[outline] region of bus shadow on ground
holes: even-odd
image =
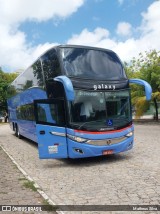
[[[84,166],[87,167],[100,164],[109,164],[117,162],[126,161],[131,158],[131,156],[127,154],[128,155],[124,154],[115,154],[111,155],[101,156],[85,158],[77,159],[63,159],[59,160],[62,161],[66,164],[70,166],[76,167],[80,167]]]
[[[86,158],[73,159],[69,158],[65,159],[56,159],[56,163],[54,158],[52,163],[52,161],[47,162],[49,163],[44,163],[44,167],[47,168],[56,168],[60,167],[69,168],[73,168],[92,167],[97,165],[101,165],[106,164],[104,165],[113,164],[117,162],[127,161],[131,159],[132,157],[132,155],[127,153],[126,154],[122,153],[124,154],[116,154],[105,156],[90,157]]]

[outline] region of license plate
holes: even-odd
[[[101,153],[104,155],[106,155],[113,154],[113,150],[105,150]]]

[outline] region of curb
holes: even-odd
[[[14,159],[14,158],[10,156],[8,152],[6,151],[2,145],[0,145],[0,146],[10,159],[13,163],[14,164],[16,165],[19,170],[25,177],[27,179],[32,182],[34,182],[34,184],[33,184],[35,188],[36,188],[38,193],[46,200],[47,200],[50,205],[56,206],[56,203],[53,202],[45,192],[41,190],[40,186],[27,174]],[[60,211],[55,211],[56,213],[61,214],[65,214],[64,212]]]

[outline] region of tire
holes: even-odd
[[[18,137],[20,140],[22,137],[22,135],[20,135],[18,125],[16,125],[16,133],[15,131],[16,137]]]
[[[15,136],[16,136],[16,132],[15,125],[16,124],[12,123],[12,128]]]

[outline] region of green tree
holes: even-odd
[[[138,78],[142,79],[146,81],[151,85],[153,93],[152,94],[152,100],[154,104],[155,110],[155,119],[158,120],[158,106],[157,101],[160,101],[160,52],[159,52],[155,50],[151,50],[151,51],[143,53],[140,53],[138,59],[133,58],[133,59],[129,65],[125,64],[126,69],[128,77],[131,78]],[[132,100],[137,109],[136,116],[140,116],[147,110],[149,106],[149,102],[146,101],[144,95],[144,88],[143,90],[141,86],[132,86]]]
[[[7,89],[9,84],[16,78],[18,74],[16,73],[7,73],[3,72],[1,68],[0,69],[0,111],[4,111],[5,110],[6,112],[7,108]]]

